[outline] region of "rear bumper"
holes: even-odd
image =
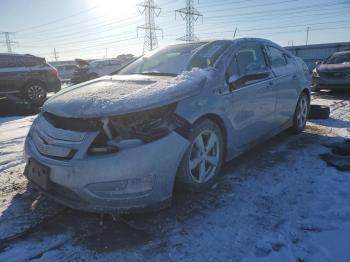
[[[167,136],[154,142],[131,148],[122,150],[117,153],[92,157],[85,156],[81,159],[74,159],[67,161],[60,161],[45,157],[39,153],[30,137],[25,141],[25,160],[32,158],[50,168],[50,187],[46,190],[40,189],[45,195],[62,204],[72,208],[91,212],[106,213],[126,213],[157,209],[169,205],[171,200],[174,181],[179,163],[189,143],[185,138],[174,132]],[[26,167],[25,176],[28,176]]]
[[[48,80],[47,86],[48,92],[55,92],[55,93],[61,90],[61,82],[59,78],[55,78],[53,79],[49,81]]]

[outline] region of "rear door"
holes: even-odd
[[[273,71],[276,76],[275,83],[277,90],[276,118],[278,125],[281,126],[287,123],[294,115],[295,108],[298,98],[298,89],[297,70],[293,58],[281,49],[271,46],[267,46],[267,52],[269,56],[271,66]]]
[[[0,92],[9,94],[10,93],[16,93],[20,92],[23,85],[25,81],[25,77],[28,70],[25,66],[21,65],[18,60],[18,56],[12,55],[2,55],[0,58]]]
[[[264,51],[262,46],[257,44],[243,47],[236,53],[228,69],[227,76],[232,75],[242,76],[247,74],[251,74],[270,71],[269,77],[263,79],[249,82],[237,87],[228,95],[232,109],[229,113],[232,124],[235,130],[236,144],[237,147],[243,147],[248,144],[253,143],[260,138],[269,134],[276,126],[275,122],[276,90],[274,84],[274,76],[268,65]]]
[[[48,67],[46,64],[46,63],[45,59],[33,56],[26,56],[24,57],[23,58],[23,62],[30,70],[30,76],[32,79],[39,80],[45,83],[47,82],[47,79]]]

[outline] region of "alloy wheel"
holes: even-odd
[[[303,128],[305,125],[307,120],[308,112],[308,103],[307,99],[305,95],[303,95],[300,100],[298,105],[297,114],[297,124],[299,128]]]
[[[27,93],[28,98],[33,101],[39,101],[45,98],[46,94],[45,90],[42,86],[38,85],[33,85],[28,88]]]
[[[198,135],[193,142],[190,149],[189,159],[188,164],[189,172],[193,180],[199,183],[204,183],[211,179],[215,174],[216,169],[219,164],[220,158],[220,146],[219,139],[213,131],[209,130],[205,130]]]

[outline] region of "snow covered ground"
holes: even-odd
[[[159,212],[144,214],[124,216],[122,221],[67,209],[39,195],[34,189],[30,188],[22,175],[24,164],[22,160],[22,149],[25,136],[34,117],[0,117],[0,261],[50,261],[54,260],[71,261],[99,260],[142,261],[146,260],[159,261],[233,261],[256,262],[275,261],[282,262],[350,262],[350,172],[342,172],[328,166],[318,155],[331,151],[326,145],[350,138],[350,96],[345,94],[327,93],[314,97],[313,103],[329,105],[332,111],[330,119],[324,120],[310,120],[304,133],[295,137],[285,132],[225,165],[219,182],[209,191],[201,194],[175,193],[172,207]]]

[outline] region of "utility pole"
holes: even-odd
[[[186,0],[186,7],[175,11],[175,18],[176,20],[176,15],[178,12],[181,16],[186,22],[186,35],[182,37],[178,38],[178,40],[189,42],[196,41],[200,40],[194,34],[194,23],[199,19],[197,18],[202,17],[202,22],[203,20],[203,15],[198,11],[194,8],[194,5],[193,0]]]
[[[1,42],[6,44],[8,53],[12,53],[12,44],[17,43],[13,41],[10,38],[11,35],[14,35],[14,32],[0,32],[1,35],[2,33],[5,37],[5,42]]]
[[[309,37],[309,30],[310,30],[309,26],[307,26],[306,39],[306,47],[308,45]]]
[[[236,27],[234,32],[233,39],[237,36],[236,35],[238,28]]]
[[[55,61],[57,62],[58,60],[58,51],[57,53],[55,47],[54,49],[54,53],[53,51]]]
[[[150,51],[157,48],[158,46],[157,33],[156,35],[157,30],[162,32],[162,36],[163,38],[163,33],[162,29],[155,24],[155,16],[159,16],[161,11],[161,7],[160,9],[156,4],[155,6],[154,0],[144,0],[144,1],[138,4],[137,5],[139,9],[140,14],[145,14],[145,24],[137,27],[137,38],[138,36],[138,31],[139,29],[144,30],[145,34],[144,39],[143,53]]]
[[[108,56],[108,48],[106,48],[105,51],[105,57],[107,60]]]

